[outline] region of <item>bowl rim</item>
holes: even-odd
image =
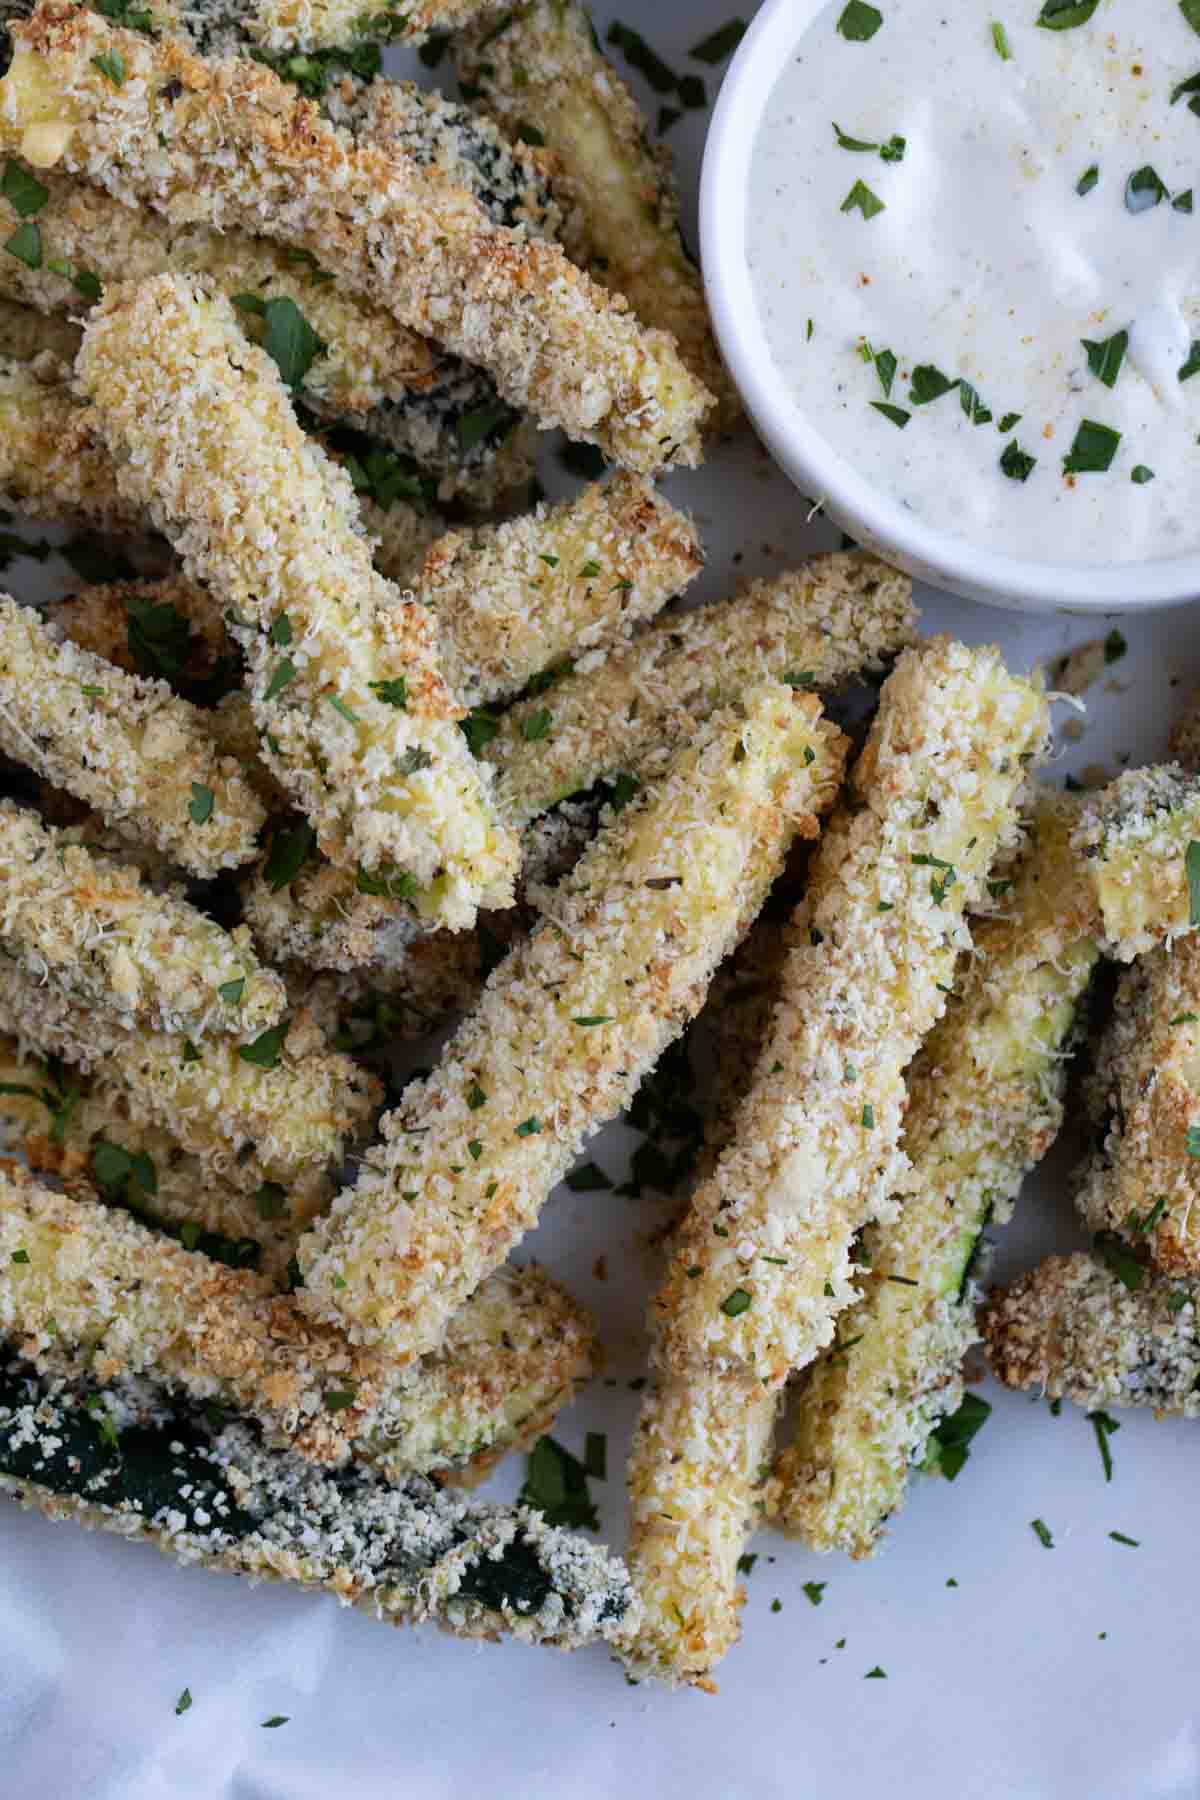
[[[764,0],[725,74],[704,149],[699,206],[701,261],[707,298],[720,351],[757,431],[786,475],[852,537],[931,585],[1009,609],[1074,613],[1117,612],[1183,603],[1200,597],[1200,554],[1117,564],[1042,561],[977,546],[916,519],[867,480],[809,422],[779,376],[763,327],[745,253],[749,169],[759,123],[780,71],[804,31],[828,0]]]

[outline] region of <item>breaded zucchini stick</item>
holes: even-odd
[[[439,478],[439,496],[486,504],[526,482],[532,469],[521,435],[511,436],[516,416],[500,403],[489,377],[450,357],[379,308],[340,290],[309,256],[235,232],[223,235],[201,224],[175,224],[143,207],[132,208],[99,190],[45,170],[37,178],[47,197],[30,219],[38,234],[37,267],[12,255],[0,257],[0,293],[48,315],[83,314],[104,288],[118,281],[139,281],[170,272],[200,277],[237,302],[244,327],[253,334],[262,327],[248,302],[291,302],[323,345],[299,377],[298,399],[324,419],[345,421],[366,435],[410,455]],[[24,221],[9,202],[0,197],[0,241],[7,240]],[[31,356],[42,342],[22,350],[14,341],[4,346],[8,354]],[[59,354],[75,355],[60,343]]]
[[[792,1441],[778,1460],[768,1499],[773,1517],[815,1549],[867,1557],[878,1547],[886,1519],[901,1505],[910,1468],[924,1462],[934,1428],[963,1401],[963,1358],[976,1338],[971,1267],[986,1225],[1007,1223],[1025,1175],[1044,1156],[1061,1128],[1066,1077],[1065,1052],[1099,949],[1086,937],[1060,955],[1056,912],[1075,810],[1068,797],[1045,792],[1037,805],[1030,841],[998,901],[1004,916],[972,924],[973,948],[946,1009],[909,1068],[903,1146],[910,1165],[893,1222],[869,1226],[865,1234],[860,1299],[838,1318],[840,1348],[823,1353],[797,1394]],[[1043,958],[1048,935],[1055,954]]]
[[[1052,1256],[1004,1290],[995,1290],[979,1318],[992,1372],[1010,1388],[1037,1388],[1051,1398],[1066,1398],[1092,1412],[1112,1405],[1152,1407],[1156,1413],[1200,1417],[1200,1342],[1195,1286],[1147,1269],[1132,1289],[1096,1255]]]
[[[459,30],[477,18],[498,11],[504,0],[406,0],[404,5],[373,17],[353,0],[254,0],[239,9],[238,26],[265,51],[345,49],[372,37],[417,44],[431,34]],[[184,23],[204,10],[203,0],[190,4],[186,0],[177,8]],[[168,6],[175,6],[178,0],[165,0]]]
[[[498,1458],[525,1429],[530,1412],[552,1413],[589,1369],[590,1331],[574,1305],[545,1281],[527,1292],[525,1313],[511,1305],[507,1280],[499,1275],[453,1319],[443,1349],[420,1365],[403,1369],[350,1344],[344,1335],[299,1313],[294,1301],[248,1270],[228,1268],[155,1232],[126,1211],[51,1190],[21,1173],[0,1174],[0,1329],[41,1372],[76,1380],[85,1374],[102,1386],[143,1376],[198,1403],[214,1402],[255,1420],[267,1443],[336,1467],[350,1459],[372,1465],[389,1479],[464,1467],[483,1446]],[[546,1347],[558,1337],[549,1378],[545,1380]]]
[[[333,1180],[305,1180],[293,1191],[272,1183],[251,1194],[227,1181],[186,1150],[169,1130],[131,1115],[127,1090],[99,1070],[94,1080],[70,1066],[22,1054],[14,1038],[0,1037],[0,1142],[6,1155],[18,1150],[34,1170],[60,1177],[71,1189],[81,1180],[181,1241],[235,1267],[257,1269],[276,1287],[286,1287],[298,1232],[334,1194]]]
[[[207,64],[175,40],[152,41],[62,0],[45,0],[28,23],[12,25],[14,59],[0,87],[0,137],[5,147],[39,169],[61,164],[130,203],[145,202],[168,218],[248,232],[306,250],[337,278],[404,324],[490,372],[508,404],[598,446],[624,465],[648,474],[673,462],[695,464],[701,453],[699,429],[712,398],[684,367],[668,335],[644,329],[620,299],[606,294],[569,263],[560,249],[493,225],[476,203],[394,152],[356,145],[269,71],[246,59]],[[116,54],[126,75],[118,87],[103,71],[103,60]]]
[[[844,739],[820,719],[817,702],[765,683],[705,726],[662,782],[618,816],[555,891],[553,907],[494,972],[474,1013],[459,1027],[431,1078],[410,1084],[358,1178],[299,1245],[304,1307],[403,1358],[437,1345],[453,1310],[531,1225],[587,1137],[627,1102],[641,1078],[699,1008],[712,972],[758,911],[796,830],[813,835],[840,779]]]
[[[0,1488],[52,1519],[68,1519],[152,1543],[185,1564],[319,1588],[387,1623],[435,1622],[458,1636],[492,1638],[503,1630],[523,1640],[571,1648],[593,1641],[613,1641],[637,1625],[637,1609],[623,1565],[598,1546],[546,1523],[538,1512],[464,1500],[415,1475],[395,1489],[367,1471],[332,1475],[294,1455],[265,1448],[243,1424],[216,1427],[197,1413],[171,1410],[166,1397],[142,1382],[98,1396],[93,1388],[41,1381],[17,1362],[0,1375]]]
[[[233,615],[231,629],[247,658],[247,683],[266,764],[307,813],[325,853],[338,862],[408,879],[423,910],[453,926],[470,925],[481,902],[503,906],[511,900],[516,843],[497,821],[475,762],[456,723],[460,711],[439,669],[432,618],[413,595],[406,598],[373,571],[368,542],[360,533],[351,483],[301,431],[274,362],[244,340],[227,300],[210,298],[181,278],[161,276],[132,290],[115,287],[90,318],[77,367],[118,465],[119,486],[136,496],[174,542],[189,575],[205,581]]]
[[[36,813],[0,799],[0,951],[35,982],[50,982],[78,1004],[94,1007],[125,1030],[174,1032],[195,1038],[213,1034],[251,1038],[277,1024],[287,1005],[281,977],[258,961],[245,926],[232,935],[185,900],[144,885],[138,871],[94,854],[65,831],[46,826]]]
[[[703,553],[692,521],[667,503],[645,479],[619,471],[607,484],[590,484],[574,497],[553,507],[541,503],[534,511],[505,524],[447,533],[431,546],[413,581],[421,600],[434,608],[447,678],[468,706],[513,696],[537,675],[572,654],[622,640],[636,622],[650,618],[687,587],[703,566]]]
[[[71,394],[65,369],[55,361],[40,379],[38,368],[9,356],[0,356],[0,493],[17,509],[39,519],[81,521],[115,536],[144,529],[144,510],[118,493],[111,461],[88,425],[86,411]]]
[[[855,1235],[871,1216],[887,1216],[903,1165],[899,1145],[904,1106],[903,1070],[940,1014],[966,933],[962,914],[981,892],[993,855],[1016,837],[1018,793],[1028,762],[1044,749],[1048,710],[1039,688],[1009,674],[994,650],[971,650],[943,637],[904,654],[883,689],[880,710],[853,776],[853,802],[842,811],[817,853],[797,922],[805,936],[790,955],[774,1020],[729,1149],[695,1195],[656,1303],[664,1362],[678,1371],[707,1366],[778,1385],[833,1339],[836,1314],[856,1295],[851,1252]]]
[[[739,1637],[738,1613],[746,1594],[739,1578],[739,1558],[760,1514],[780,1393],[737,1375],[698,1368],[679,1374],[654,1366],[644,1397],[627,1467],[632,1524],[626,1560],[643,1608],[643,1624],[621,1655],[632,1675],[712,1688],[707,1675]],[[788,929],[761,917],[739,950],[723,966],[710,992],[706,1013],[715,1019],[716,1090],[705,1116],[705,1147],[701,1154],[702,1179],[726,1146],[769,1026],[789,945]]]
[[[35,612],[0,594],[0,749],[95,809],[111,823],[133,828],[184,868],[205,877],[246,862],[255,854],[257,837],[266,813],[234,760],[221,756],[200,710],[174,695],[164,682],[132,676],[61,638]]]
[[[365,1135],[382,1093],[377,1080],[347,1056],[323,1051],[318,1028],[300,1019],[240,1046],[227,1039],[207,1039],[198,1046],[183,1038],[158,1033],[133,1036],[5,964],[0,969],[0,1029],[39,1054],[59,1057],[93,1075],[96,1084],[118,1089],[132,1119],[165,1129],[220,1179],[253,1195],[267,1183],[283,1187],[292,1197],[313,1187],[325,1195],[329,1170],[340,1165],[352,1140]]]
[[[513,136],[544,144],[556,155],[553,186],[566,214],[560,237],[570,257],[610,291],[624,295],[643,323],[672,332],[685,365],[719,400],[713,423],[727,430],[738,422],[742,408],[714,341],[698,265],[685,250],[679,220],[679,203],[668,150],[651,144],[648,123],[632,93],[600,49],[588,13],[574,0],[534,0],[455,38],[453,46],[460,79],[482,107]]]
[[[1200,1030],[1200,939],[1193,936],[1141,956],[1121,975],[1111,1019],[1098,1046],[1095,1069],[1088,1084],[1096,1117],[1096,1146],[1078,1174],[1075,1198],[1080,1214],[1093,1232],[1115,1232],[1149,1255],[1166,1274],[1200,1275]]]
[[[1194,929],[1200,922],[1200,776],[1187,773],[1176,764],[1131,770],[1086,801],[1072,842],[1100,913],[1100,932],[1104,953],[1125,961]]]
[[[662,618],[595,668],[564,677],[549,693],[518,704],[505,715],[484,755],[498,770],[497,799],[506,816],[518,824],[599,780],[623,774],[649,780],[679,744],[688,741],[697,721],[757,680],[790,680],[802,689],[830,689],[858,671],[879,671],[888,659],[914,640],[916,622],[909,579],[864,552],[818,556],[800,569],[774,579],[751,582],[732,601]]]

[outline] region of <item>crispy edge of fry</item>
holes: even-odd
[[[1130,770],[1086,801],[1072,843],[1101,919],[1097,929],[1105,954],[1126,962],[1164,942],[1171,942],[1192,930],[1200,919],[1200,867],[1191,856],[1191,845],[1200,842],[1200,775],[1189,774],[1175,764]]]
[[[268,70],[245,58],[207,64],[174,38],[153,42],[62,0],[44,0],[29,22],[12,24],[13,60],[0,86],[0,135],[7,147],[40,169],[62,163],[131,203],[144,200],[169,217],[246,231],[295,245],[402,322],[492,373],[502,397],[546,426],[559,425],[642,473],[701,458],[699,428],[712,398],[684,367],[668,334],[643,329],[622,301],[596,286],[552,246],[493,225],[467,195],[442,188],[409,161],[367,145],[357,147]],[[116,89],[95,61],[116,51],[129,77]]]
[[[995,851],[1017,836],[1017,797],[1027,763],[1044,748],[1049,717],[1041,689],[1008,673],[995,650],[973,650],[942,637],[903,654],[881,695],[880,709],[852,778],[857,810],[843,806],[818,849],[800,914],[801,940],[789,957],[773,1024],[730,1146],[695,1194],[655,1305],[662,1361],[677,1372],[703,1365],[779,1384],[834,1338],[836,1314],[856,1296],[850,1247],[866,1220],[886,1211],[902,1170],[903,1070],[943,1009],[958,950],[966,938],[962,912],[979,894]]]
[[[430,1079],[410,1085],[397,1111],[384,1119],[382,1145],[368,1155],[357,1182],[301,1242],[302,1304],[403,1356],[436,1345],[449,1312],[530,1226],[587,1136],[621,1109],[646,1071],[699,1008],[712,972],[758,911],[795,831],[814,836],[840,779],[845,740],[819,717],[818,704],[776,684],[764,684],[703,728],[663,781],[604,831],[555,893],[553,908],[493,973],[475,1012],[461,1025]]]
[[[1004,1289],[994,1290],[979,1318],[992,1372],[1011,1389],[1037,1388],[1051,1398],[1063,1397],[1090,1411],[1112,1405],[1153,1407],[1160,1415],[1200,1416],[1200,1344],[1194,1287],[1147,1269],[1133,1291],[1096,1256],[1078,1253],[1048,1258]]]

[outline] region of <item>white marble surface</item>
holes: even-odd
[[[1189,1494],[1200,1440],[1187,1426],[1124,1415],[1109,1486],[1086,1418],[988,1388],[995,1410],[957,1483],[920,1482],[877,1562],[855,1566],[761,1536],[741,1644],[721,1671],[718,1697],[630,1687],[601,1650],[569,1658],[510,1646],[478,1648],[427,1634],[395,1634],[313,1595],[245,1587],[179,1570],[155,1553],[2,1509],[0,1526],[0,1789],[15,1796],[207,1800],[454,1799],[474,1791],[530,1800],[589,1800],[650,1791],[660,1800],[699,1796],[888,1796],[890,1800],[1127,1800],[1200,1795],[1200,1755],[1194,1673],[1200,1642]],[[624,1531],[620,1470],[636,1401],[625,1384],[640,1370],[640,1324],[651,1267],[643,1243],[660,1214],[655,1202],[560,1192],[530,1246],[600,1314],[614,1388],[600,1385],[559,1422],[558,1436],[580,1450],[586,1428],[608,1431],[610,1478],[599,1489],[605,1537],[619,1545]],[[781,568],[823,540],[806,526],[804,506],[750,441],[669,486],[701,518],[710,558],[701,591],[715,598],[740,574]],[[1170,722],[1200,671],[1195,608],[1122,621],[1130,652],[1113,672],[1121,691],[1092,690],[1086,730],[1052,772],[1161,754]],[[1095,625],[1063,618],[1031,621],[925,594],[925,622],[975,641],[997,640],[1020,669],[1095,634]],[[1063,1191],[1072,1156],[1064,1145],[1029,1189],[999,1248],[1000,1273],[1028,1265],[1047,1248],[1079,1241]],[[728,16],[725,0],[625,8],[670,63]],[[693,206],[705,115],[691,115],[673,132],[689,207]],[[18,563],[5,578],[22,598],[66,585],[62,566]],[[616,1126],[594,1148],[598,1160],[616,1174],[632,1135]],[[1043,1550],[1029,1526],[1039,1516],[1053,1529],[1055,1550]],[[805,1598],[803,1582],[827,1583],[819,1608]],[[503,1471],[493,1491],[512,1493],[520,1474]],[[173,1708],[185,1684],[195,1701],[183,1718]],[[1136,1551],[1111,1542],[1111,1529],[1141,1540]],[[289,1714],[287,1726],[264,1732],[260,1720]],[[614,9],[595,8],[602,31]],[[603,1252],[609,1279],[592,1273]],[[888,1680],[863,1681],[880,1664]]]

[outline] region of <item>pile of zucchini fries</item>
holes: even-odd
[[[908,580],[864,552],[835,553],[695,610],[674,606],[704,562],[695,526],[653,484],[738,423],[663,156],[575,0],[421,0],[371,18],[331,0],[146,5],[6,5],[0,133],[0,486],[17,511],[119,539],[119,569],[41,608],[0,595],[0,1337],[0,1487],[29,1506],[154,1543],[185,1562],[323,1588],[383,1619],[573,1646],[604,1639],[634,1675],[703,1685],[738,1634],[739,1559],[763,1521],[822,1549],[871,1554],[915,1467],[949,1467],[976,1317],[981,1246],[1057,1133],[1082,1003],[1101,958],[1128,963],[1088,1081],[1096,1139],[1077,1190],[1098,1254],[1052,1261],[989,1302],[980,1327],[999,1376],[1079,1400],[1198,1411],[1192,1198],[1200,1161],[1200,783],[1189,724],[1172,762],[1079,800],[1037,782],[1050,728],[1043,684],[951,639],[919,639]],[[703,1011],[722,1074],[650,1316],[651,1368],[630,1461],[632,1535],[624,1562],[526,1505],[481,1505],[461,1491],[543,1434],[597,1365],[593,1322],[537,1265],[508,1261],[580,1154]],[[458,103],[379,75],[378,39],[446,37],[468,99]],[[558,425],[608,471],[555,506],[530,492],[534,433]],[[432,1072],[388,1094],[389,1052],[452,1024]],[[823,708],[865,676],[879,706],[858,750]]]

